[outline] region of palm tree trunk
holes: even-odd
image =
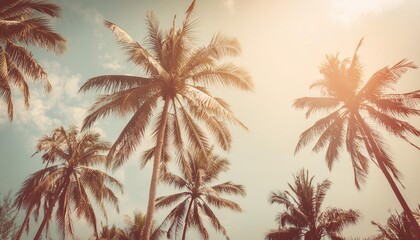
[[[31,205],[29,209],[28,209],[24,220],[15,238],[15,240],[20,240],[21,237],[24,229],[28,222],[33,209],[35,206],[36,205]]]
[[[412,212],[405,200],[398,188],[394,180],[386,168],[382,160],[382,155],[380,150],[377,144],[370,131],[360,114],[356,114],[357,119],[361,126],[368,140],[376,159],[379,166],[381,170],[385,176],[388,182],[401,205],[413,228],[417,239],[420,239],[420,228],[412,213]]]
[[[165,100],[161,120],[154,153],[154,158],[152,175],[150,185],[148,204],[147,212],[146,215],[145,224],[143,227],[142,235],[140,239],[145,240],[149,240],[150,236],[151,226],[153,221],[153,217],[155,208],[155,201],[159,176],[160,172],[160,165],[165,132],[166,130],[166,124],[168,116],[168,110],[170,101],[167,97]]]
[[[187,214],[185,220],[184,227],[183,231],[182,240],[185,240],[187,227],[189,217],[189,213],[192,206],[193,200],[194,199],[191,199],[187,212]]]

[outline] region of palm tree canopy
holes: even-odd
[[[383,128],[390,133],[408,142],[418,148],[408,140],[408,136],[420,136],[420,131],[409,123],[400,119],[420,115],[420,110],[416,107],[420,99],[420,90],[406,93],[388,93],[391,88],[396,84],[407,70],[417,68],[415,64],[404,59],[392,66],[387,66],[375,72],[365,84],[361,81],[362,69],[357,52],[362,43],[361,39],[352,58],[341,60],[338,55],[328,55],[324,64],[320,66],[321,79],[312,84],[310,88],[320,88],[321,97],[305,97],[294,100],[294,107],[300,109],[307,109],[306,118],[310,117],[313,113],[323,112],[328,115],[320,119],[312,126],[301,134],[296,148],[295,153],[314,139],[318,139],[312,149],[316,152],[326,148],[325,160],[330,170],[334,163],[340,156],[340,150],[345,147],[350,156],[353,167],[356,187],[360,188],[360,184],[365,182],[368,172],[369,156],[376,165],[378,161],[372,151],[372,143],[367,140],[366,131],[372,134],[381,154],[381,161],[398,181],[400,177],[400,173],[390,158],[383,140],[381,134],[369,125],[368,121]]]
[[[245,196],[245,188],[241,185],[235,184],[230,181],[215,185],[211,185],[212,182],[218,179],[219,174],[228,170],[229,162],[225,159],[221,158],[216,155],[211,155],[211,159],[206,159],[203,153],[194,152],[188,154],[188,162],[181,167],[181,176],[168,172],[162,176],[161,181],[178,189],[179,193],[163,196],[156,199],[156,206],[158,209],[171,206],[177,204],[164,220],[160,228],[170,225],[167,231],[167,237],[175,237],[181,234],[182,228],[192,227],[197,229],[204,239],[209,239],[208,233],[204,225],[203,216],[207,217],[214,228],[228,239],[227,232],[214,213],[211,207],[222,208],[227,208],[239,212],[243,211],[237,203],[222,197],[223,194],[227,194]]]
[[[39,0],[4,0],[0,2],[0,97],[7,103],[9,120],[13,120],[13,107],[11,85],[13,85],[22,92],[26,106],[28,107],[30,94],[28,85],[25,79],[24,75],[35,81],[40,80],[44,81],[45,92],[49,92],[51,89],[47,74],[43,68],[31,54],[27,47],[31,45],[53,51],[56,53],[61,53],[65,50],[66,44],[65,39],[53,30],[49,24],[49,19],[46,17],[58,17],[61,9],[55,4]]]
[[[43,201],[45,217],[47,211],[57,206],[56,217],[59,230],[63,238],[67,232],[74,236],[71,217],[72,209],[78,218],[83,217],[93,228],[97,235],[97,219],[93,207],[94,203],[98,204],[106,218],[105,206],[105,202],[109,202],[118,210],[118,199],[112,188],[114,188],[122,192],[123,187],[121,183],[111,176],[95,167],[106,163],[106,152],[109,148],[109,143],[100,140],[100,134],[87,131],[79,133],[76,127],[70,127],[68,130],[61,127],[54,130],[50,136],[44,136],[38,141],[36,153],[43,153],[42,158],[46,164],[45,168],[32,174],[27,178],[18,192],[15,201],[17,208],[29,208],[32,206],[36,206],[34,213],[36,221]]]
[[[397,240],[401,239],[408,240],[413,240],[417,239],[415,233],[415,231],[409,221],[407,217],[404,213],[399,214],[393,214],[389,217],[385,226],[380,225],[380,224],[373,221],[372,222],[378,229],[379,234],[372,239],[376,240]],[[417,213],[418,215],[418,210]]]
[[[325,180],[315,186],[313,182],[314,177],[309,177],[308,172],[303,169],[294,178],[294,184],[288,184],[290,190],[272,192],[269,197],[269,201],[271,204],[275,203],[283,206],[285,210],[279,213],[276,218],[279,227],[269,231],[266,236],[266,240],[291,239],[299,239],[303,237],[308,240],[319,240],[325,236],[335,239],[344,239],[341,235],[341,231],[346,227],[350,225],[356,224],[361,215],[355,210],[345,210],[337,208],[328,208],[322,211],[322,205],[327,191],[331,185],[331,181]]]
[[[204,131],[203,126],[207,127],[219,145],[225,150],[230,148],[231,142],[231,137],[225,122],[244,126],[233,114],[229,106],[223,99],[213,96],[207,87],[218,85],[238,88],[244,90],[253,90],[253,85],[247,72],[234,64],[221,62],[226,57],[237,56],[241,51],[238,41],[234,38],[227,37],[221,34],[215,34],[207,46],[195,48],[194,29],[195,23],[189,11],[186,17],[178,29],[174,24],[170,30],[165,32],[161,30],[158,22],[153,13],[148,13],[146,20],[148,32],[144,46],[133,40],[123,29],[107,20],[104,25],[115,34],[119,43],[128,55],[130,61],[144,71],[146,77],[121,75],[104,75],[89,79],[81,88],[81,92],[95,90],[104,94],[99,97],[90,110],[88,115],[85,119],[83,128],[88,128],[97,120],[110,114],[115,114],[122,117],[131,114],[131,118],[114,143],[109,153],[109,160],[113,159],[113,167],[120,167],[141,142],[148,126],[152,123],[153,116],[157,116],[153,135],[156,139],[160,121],[164,113],[160,107],[167,101],[169,111],[164,140],[164,148],[162,154],[163,162],[170,157],[167,149],[171,144],[181,151],[184,144],[190,145],[194,148],[209,151],[209,135]],[[147,151],[152,158],[154,148]],[[180,136],[185,133],[186,139]]]

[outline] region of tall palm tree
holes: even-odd
[[[400,214],[393,214],[389,217],[385,226],[383,226],[376,222],[372,221],[372,224],[378,228],[379,234],[372,239],[374,240],[398,240],[402,239],[407,240],[413,240],[418,239],[415,234],[415,231],[408,218],[406,214],[402,213]]]
[[[105,152],[109,150],[110,144],[100,140],[100,135],[92,132],[79,133],[76,127],[71,127],[67,130],[61,127],[54,130],[50,136],[44,136],[38,141],[36,154],[42,152],[42,159],[46,164],[45,168],[30,175],[25,181],[16,196],[15,203],[18,209],[27,208],[27,217],[21,227],[18,239],[20,238],[23,228],[28,225],[29,217],[33,210],[36,221],[41,207],[43,211],[43,219],[34,238],[36,240],[40,239],[44,228],[48,229],[48,225],[52,217],[52,213],[56,208],[56,221],[58,229],[64,239],[67,233],[74,237],[71,215],[74,212],[78,218],[83,217],[93,228],[96,238],[98,237],[97,220],[93,207],[96,202],[106,217],[104,202],[108,201],[118,210],[118,200],[112,188],[122,191],[122,184],[116,179],[104,172],[94,167],[98,165],[103,165],[107,162]]]
[[[415,108],[420,98],[420,90],[407,93],[386,93],[391,87],[399,81],[403,73],[410,69],[417,68],[413,63],[404,59],[391,67],[387,66],[379,70],[364,84],[361,79],[362,69],[357,52],[362,43],[361,39],[356,49],[352,59],[339,60],[338,55],[328,55],[326,61],[320,68],[322,79],[314,83],[311,87],[320,87],[322,97],[305,97],[295,100],[294,107],[301,109],[307,109],[306,118],[319,111],[328,112],[328,115],[315,122],[315,124],[302,133],[296,148],[295,153],[310,142],[314,137],[318,139],[312,151],[319,152],[322,148],[327,148],[325,160],[331,171],[334,162],[339,158],[339,152],[344,146],[349,154],[353,168],[356,187],[360,189],[360,183],[365,182],[368,173],[369,157],[380,169],[385,176],[393,191],[410,220],[417,230],[419,240],[420,238],[420,229],[394,180],[400,181],[400,173],[386,151],[386,147],[381,135],[372,124],[383,127],[390,133],[408,142],[418,148],[407,139],[408,135],[420,136],[420,131],[409,123],[398,118],[401,118],[420,115],[420,110]]]
[[[220,173],[228,170],[229,162],[215,155],[206,156],[201,152],[195,152],[191,154],[187,154],[187,163],[181,169],[182,177],[167,171],[162,177],[162,182],[178,188],[181,192],[157,198],[156,203],[156,208],[162,208],[177,204],[164,220],[159,228],[161,229],[169,224],[167,232],[167,237],[172,239],[181,234],[182,229],[182,240],[186,240],[186,235],[188,227],[196,227],[204,239],[209,239],[208,233],[203,223],[203,216],[207,217],[215,229],[229,239],[226,230],[220,222],[212,210],[211,206],[219,208],[228,208],[235,211],[241,212],[242,210],[238,204],[230,200],[223,198],[220,194],[232,194],[245,196],[244,186],[235,184],[230,181],[215,185],[210,185],[212,181],[217,180]]]
[[[178,159],[183,159],[183,147],[185,143],[194,148],[207,153],[209,146],[209,133],[213,135],[218,143],[224,150],[229,150],[231,143],[231,136],[225,122],[233,123],[245,127],[234,115],[225,101],[211,94],[207,86],[217,85],[234,87],[250,91],[253,87],[250,77],[246,71],[230,63],[220,63],[227,56],[237,56],[241,51],[238,41],[234,38],[229,38],[219,34],[214,35],[209,45],[202,47],[194,48],[194,30],[195,22],[192,18],[193,5],[187,12],[185,20],[178,29],[175,25],[175,18],[172,28],[165,33],[160,30],[158,22],[152,13],[147,15],[148,32],[146,39],[147,50],[134,40],[118,26],[110,22],[105,22],[106,27],[113,32],[133,63],[145,72],[147,77],[119,75],[105,75],[91,78],[81,87],[80,91],[96,90],[106,94],[98,98],[85,119],[83,128],[88,128],[98,119],[114,113],[119,116],[133,115],[111,148],[108,157],[114,168],[122,165],[142,141],[146,132],[153,119],[157,120],[152,133],[156,144],[147,153],[154,158],[144,235],[142,239],[149,239],[150,231],[154,210],[156,193],[161,163],[169,159],[168,147],[175,146]],[[204,127],[208,128],[209,132],[205,131]]]
[[[13,120],[13,106],[11,85],[15,85],[22,93],[26,107],[29,107],[30,92],[25,76],[30,78],[35,81],[43,80],[46,93],[51,90],[51,86],[48,80],[47,74],[43,68],[32,55],[27,47],[31,45],[54,51],[56,53],[62,53],[65,49],[66,43],[65,39],[54,31],[49,24],[49,20],[46,16],[53,17],[59,17],[60,8],[55,4],[49,3],[39,0],[2,0],[0,3],[0,96],[7,104],[9,120]]]
[[[271,204],[276,203],[285,207],[285,211],[279,213],[276,218],[279,226],[278,229],[271,230],[266,236],[266,240],[279,240],[281,239],[296,240],[304,238],[306,240],[319,240],[324,237],[328,237],[334,240],[345,239],[340,232],[348,225],[356,224],[361,215],[355,210],[345,210],[337,208],[328,208],[322,211],[322,205],[327,191],[331,185],[331,181],[325,180],[315,186],[313,182],[314,177],[309,177],[308,172],[303,169],[294,178],[294,185],[288,184],[291,191],[279,191],[271,193],[269,199]]]

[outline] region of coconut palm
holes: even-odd
[[[229,162],[215,155],[206,155],[197,151],[191,154],[187,154],[187,164],[181,168],[181,176],[168,172],[162,176],[162,182],[178,188],[181,192],[157,198],[156,203],[157,209],[162,208],[177,204],[171,211],[165,219],[159,228],[162,229],[169,224],[167,232],[167,237],[173,239],[182,232],[182,239],[185,240],[188,227],[195,227],[204,239],[209,239],[209,235],[203,223],[203,217],[207,217],[214,228],[228,239],[227,232],[214,213],[211,207],[226,208],[239,212],[243,211],[238,204],[221,196],[223,194],[231,194],[245,196],[244,186],[235,184],[230,181],[215,185],[210,185],[212,181],[217,180],[220,173],[228,170]]]
[[[409,220],[418,230],[418,226],[406,202],[393,179],[400,181],[401,175],[386,151],[386,147],[382,136],[372,124],[383,127],[388,132],[408,142],[417,148],[407,137],[411,135],[420,136],[420,131],[409,123],[400,119],[401,118],[420,115],[420,110],[415,107],[420,98],[420,90],[407,93],[386,93],[390,88],[399,81],[403,73],[410,69],[417,68],[413,63],[404,59],[391,67],[387,66],[379,70],[364,84],[361,79],[362,69],[357,52],[362,43],[362,39],[358,45],[352,59],[340,60],[338,56],[329,55],[320,69],[322,78],[310,86],[321,88],[321,97],[305,97],[295,100],[294,107],[301,109],[307,109],[306,117],[310,117],[314,113],[322,111],[329,112],[327,116],[322,118],[301,134],[295,152],[296,153],[313,139],[317,137],[317,141],[312,150],[317,152],[324,148],[327,149],[325,158],[327,165],[331,171],[334,162],[339,159],[340,150],[345,147],[350,156],[353,169],[356,188],[360,189],[360,184],[365,182],[368,172],[369,158],[378,166],[386,178],[404,210],[408,213]],[[418,236],[420,240],[420,231]]]
[[[18,209],[22,208],[27,209],[27,217],[21,227],[19,238],[24,227],[29,225],[29,216],[32,211],[37,222],[41,208],[43,212],[43,218],[34,239],[40,240],[43,230],[48,228],[54,209],[56,209],[56,219],[57,227],[64,240],[67,233],[74,236],[71,216],[74,212],[78,218],[84,218],[92,227],[96,238],[98,237],[97,224],[97,218],[93,208],[94,203],[98,205],[106,217],[104,202],[109,202],[118,210],[118,200],[112,188],[122,191],[122,184],[117,180],[106,173],[95,168],[96,165],[103,165],[107,162],[105,153],[109,148],[110,144],[100,140],[100,135],[92,132],[79,133],[76,127],[71,127],[67,130],[61,127],[54,130],[50,136],[44,136],[38,141],[36,153],[43,153],[42,158],[46,164],[45,168],[30,175],[25,181],[16,196],[15,203]]]
[[[415,233],[414,229],[410,223],[408,219],[406,214],[403,213],[399,214],[393,214],[389,217],[385,226],[383,226],[376,222],[372,221],[372,224],[378,228],[379,234],[372,239],[374,240],[398,240],[402,239],[407,240],[413,240],[417,239]]]
[[[13,109],[12,90],[11,85],[15,86],[22,92],[26,107],[29,107],[29,100],[30,94],[28,85],[25,76],[35,81],[43,80],[45,91],[48,92],[52,89],[48,79],[47,74],[43,68],[36,60],[28,49],[27,46],[35,46],[54,51],[56,53],[62,53],[65,49],[65,39],[54,31],[49,24],[49,19],[46,17],[59,17],[60,8],[57,5],[38,0],[2,0],[0,3],[0,97],[4,100],[7,105],[9,119],[13,120]]]
[[[102,226],[101,231],[100,231],[98,240],[126,240],[124,233],[122,230],[114,225],[113,225],[110,227],[109,228],[106,224],[105,226]]]
[[[308,172],[303,169],[294,178],[294,185],[288,184],[291,191],[277,191],[270,194],[269,200],[271,204],[275,203],[284,206],[285,210],[279,213],[276,218],[279,227],[270,231],[266,236],[266,240],[279,240],[281,239],[296,240],[304,238],[306,240],[319,240],[324,237],[328,237],[335,240],[346,239],[341,235],[341,231],[348,225],[356,224],[361,215],[355,210],[345,210],[338,208],[328,208],[322,211],[322,205],[327,191],[331,185],[331,181],[325,180],[315,186],[313,182],[314,177],[309,177]]]
[[[133,218],[132,218],[125,214],[125,223],[126,225],[124,229],[116,227],[114,224],[111,228],[106,225],[104,227],[103,225],[99,235],[99,240],[134,240],[138,238],[141,234],[144,226],[145,220],[145,216],[143,213],[136,211],[134,214]],[[153,232],[150,239],[154,240],[158,239],[162,234],[163,232],[159,230],[154,228],[154,223],[152,226]],[[96,240],[95,236],[92,237]]]
[[[212,95],[207,86],[217,85],[235,87],[244,90],[251,90],[253,86],[250,78],[246,71],[230,63],[220,63],[227,56],[237,56],[240,52],[240,46],[236,39],[226,37],[220,34],[215,34],[208,46],[194,48],[194,31],[195,22],[192,18],[193,4],[186,15],[185,19],[178,29],[175,25],[175,18],[173,27],[165,33],[160,30],[158,22],[152,13],[147,15],[148,33],[146,37],[146,44],[149,48],[145,49],[118,26],[106,20],[105,24],[116,36],[118,41],[129,56],[130,61],[143,70],[147,77],[119,75],[105,75],[91,78],[81,87],[80,91],[96,90],[104,93],[94,104],[84,121],[84,128],[88,128],[98,119],[114,113],[119,116],[133,115],[112,146],[109,153],[108,158],[114,167],[119,167],[124,163],[142,141],[148,128],[154,119],[156,123],[153,132],[155,146],[146,152],[149,159],[153,157],[153,170],[151,179],[145,229],[142,239],[149,239],[150,229],[153,217],[156,193],[161,163],[170,159],[168,147],[173,146],[179,159],[183,159],[183,145],[187,144],[195,149],[199,149],[204,152],[208,152],[211,133],[219,145],[225,150],[229,149],[231,144],[231,136],[226,126],[226,122],[244,126],[234,115],[225,101]]]

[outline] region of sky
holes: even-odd
[[[295,155],[294,150],[300,133],[312,125],[321,114],[305,119],[305,113],[292,107],[293,100],[305,96],[317,96],[320,92],[309,89],[309,85],[320,78],[319,67],[325,59],[325,54],[338,54],[342,58],[351,57],[360,39],[365,38],[359,53],[364,73],[362,77],[365,81],[378,69],[392,65],[405,58],[420,65],[420,29],[416,25],[420,20],[420,1],[400,0],[299,0],[289,1],[217,0],[209,1],[197,0],[196,10],[198,46],[202,46],[209,43],[213,34],[219,32],[238,39],[242,49],[242,55],[231,60],[246,69],[252,77],[255,87],[254,92],[245,92],[229,89],[213,89],[214,94],[222,97],[230,103],[235,114],[248,127],[248,131],[232,126],[233,142],[232,149],[222,155],[231,161],[230,170],[220,176],[219,182],[230,181],[246,186],[247,197],[228,197],[240,204],[244,211],[240,213],[225,210],[216,212],[232,239],[262,239],[269,230],[276,227],[275,216],[283,207],[268,203],[269,192],[276,190],[286,190],[287,184],[300,169],[306,168],[318,183],[327,178],[333,182],[323,206],[358,209],[364,217],[357,225],[345,229],[346,237],[367,237],[376,233],[372,220],[384,224],[391,213],[400,212],[401,208],[384,177],[375,165],[371,164],[367,182],[360,191],[355,188],[349,156],[343,151],[330,172],[324,162],[324,152],[312,153],[310,145]],[[175,14],[180,22],[189,4],[190,0],[124,0],[120,1],[104,0],[55,0],[62,8],[62,17],[53,21],[54,28],[68,40],[68,49],[63,55],[56,55],[33,48],[33,54],[46,69],[54,90],[46,96],[40,84],[31,84],[31,107],[26,111],[21,95],[15,94],[15,117],[12,123],[8,121],[4,103],[0,102],[0,194],[5,194],[9,191],[15,193],[28,175],[42,168],[40,156],[32,157],[37,139],[60,126],[80,125],[95,97],[95,93],[79,94],[78,89],[88,78],[108,74],[127,74],[142,75],[141,71],[128,62],[112,33],[103,26],[103,20],[109,20],[120,26],[139,43],[143,42],[146,30],[145,15],[148,11],[154,11],[164,29],[169,29]],[[140,146],[138,150],[122,168],[111,174],[124,183],[126,191],[120,197],[120,214],[112,209],[108,211],[108,223],[123,227],[125,214],[130,215],[136,210],[146,211],[151,166],[140,169],[138,160],[147,146]],[[408,144],[383,132],[393,158],[404,177],[402,181],[405,187],[401,191],[410,207],[415,208],[420,202],[420,165],[419,152]],[[119,119],[108,117],[97,122],[93,127],[108,141],[113,142],[128,119]],[[420,69],[407,71],[394,89],[400,93],[420,89]],[[87,239],[92,232],[81,219],[74,224],[81,239]],[[158,196],[175,193],[175,189],[159,185]],[[170,210],[159,210],[155,218],[158,223]],[[420,127],[420,118],[408,119],[415,127]],[[212,231],[210,239],[222,239],[222,235]],[[420,139],[410,139],[419,145]]]

